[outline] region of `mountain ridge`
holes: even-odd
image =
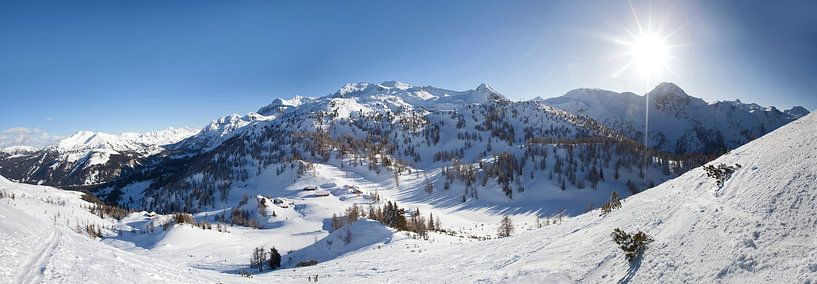
[[[762,107],[756,104],[747,104],[737,101],[721,101],[710,103],[690,95],[673,83],[664,82],[659,84],[648,93],[650,101],[649,109],[650,119],[650,147],[671,153],[684,154],[700,152],[713,154],[732,149],[798,118],[809,112],[800,106],[782,112],[773,107]],[[640,96],[630,92],[617,93],[612,91],[585,88],[572,90],[562,96],[541,100],[547,104],[574,113],[588,116],[638,141],[644,141],[644,119],[647,113],[646,96]]]

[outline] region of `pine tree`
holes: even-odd
[[[335,214],[332,215],[331,222],[332,230],[334,231],[342,227],[342,222],[339,217]]]
[[[263,271],[265,263],[267,262],[267,253],[263,247],[256,247],[253,252],[251,259],[251,267],[253,268],[257,268],[259,271]]]
[[[275,247],[270,248],[269,257],[269,268],[272,270],[276,269],[280,267],[281,267],[281,256],[280,254]]]
[[[514,231],[514,227],[511,220],[508,216],[504,216],[501,220],[500,225],[498,229],[498,237],[501,238],[507,237],[511,235]]]

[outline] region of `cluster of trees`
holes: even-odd
[[[579,189],[589,188],[597,189],[600,182],[620,179],[622,170],[645,179],[643,164],[643,147],[635,143],[629,143],[609,138],[584,137],[573,140],[567,139],[529,139],[527,146],[522,154],[511,152],[498,152],[487,162],[481,161],[471,164],[465,164],[458,160],[453,160],[450,166],[443,167],[444,189],[448,189],[456,180],[465,184],[465,195],[478,199],[478,192],[474,185],[477,180],[481,180],[481,186],[486,186],[489,180],[494,180],[509,199],[513,198],[514,192],[524,192],[525,188],[523,182],[527,179],[536,179],[538,175],[544,175],[565,190],[570,186]],[[675,160],[667,155],[654,155],[648,160],[650,169],[656,169],[667,178],[676,175],[704,160],[696,158]],[[642,191],[638,184],[627,179],[627,189],[634,194]],[[650,179],[645,187],[655,185]]]
[[[250,262],[250,267],[256,269],[260,272],[268,269],[270,270],[274,270],[281,267],[281,263],[282,257],[278,251],[274,246],[268,251],[263,247],[256,247],[253,251]]]
[[[162,229],[165,231],[169,230],[173,225],[178,224],[188,224],[199,228],[203,230],[213,230],[213,224],[205,220],[200,221],[196,221],[191,214],[187,213],[174,213],[171,218],[161,223]],[[216,221],[216,230],[219,232],[227,232],[227,226],[220,223]],[[148,232],[152,233],[154,229],[153,223],[150,223],[148,227]]]
[[[89,237],[93,239],[102,238],[103,236],[102,232],[100,227],[95,225],[96,224],[86,224],[84,227],[79,225],[77,225],[77,227],[76,231],[80,233],[84,233]]]
[[[102,201],[98,197],[91,193],[87,191],[83,191],[81,198],[85,201],[93,203],[87,207],[86,207],[91,213],[100,217],[101,218],[111,217],[120,220],[133,211],[125,209],[115,205],[110,205]]]
[[[215,216],[216,222],[228,223],[232,226],[233,225],[237,225],[254,228],[259,228],[258,224],[255,218],[250,210],[246,209],[233,208],[230,212],[230,216],[228,220],[224,213]]]
[[[540,218],[536,218],[534,226],[537,228],[541,228],[545,226],[548,226],[552,224],[554,225],[560,223],[563,219],[565,215],[564,211],[563,211],[550,218],[545,218],[544,223]]]
[[[354,205],[346,209],[343,215],[333,214],[330,222],[332,231],[337,230],[362,218],[379,221],[385,225],[401,231],[406,231],[415,233],[422,238],[426,238],[429,231],[438,231],[442,230],[442,225],[439,217],[436,218],[430,213],[427,219],[421,215],[420,210],[416,209],[408,212],[404,209],[399,207],[396,202],[388,201],[381,207],[369,205],[368,210],[363,210],[360,206]]]

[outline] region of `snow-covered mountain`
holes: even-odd
[[[625,197],[677,175],[704,161],[652,152],[646,173],[643,168],[643,152],[638,143],[584,116],[578,116],[536,101],[512,102],[484,83],[471,90],[455,91],[425,86],[419,87],[393,82],[346,84],[337,91],[321,97],[278,100],[245,117],[233,116],[218,119],[200,133],[171,146],[174,155],[155,155],[98,190],[99,194],[128,207],[141,208],[163,212],[204,210],[233,207],[241,193],[258,195],[299,184],[299,179],[324,166],[344,170],[364,166],[368,175],[385,175],[394,179],[394,184],[383,186],[382,190],[410,190],[413,198],[441,204],[487,208],[500,204],[512,206],[520,211],[537,211],[548,214],[564,210],[570,215],[586,211],[589,205],[602,203],[613,190]],[[408,188],[405,180],[418,181]],[[293,177],[279,182],[278,176]],[[425,187],[437,188],[426,193]]]
[[[258,113],[249,113],[243,116],[235,114],[224,116],[212,121],[202,129],[194,135],[188,135],[185,139],[181,139],[174,145],[167,147],[172,150],[179,150],[187,152],[197,152],[210,150],[233,136],[240,129],[248,125],[258,122],[271,120],[275,118],[274,114],[266,115],[262,115]]]
[[[162,152],[167,145],[173,144],[198,132],[198,130],[187,128],[170,128],[163,130],[144,133],[125,133],[116,135],[99,132],[83,131],[78,132],[51,145],[38,149],[17,147],[4,149],[0,155],[0,174],[11,177],[18,181],[33,183],[40,183],[56,185],[91,185],[107,181],[119,174],[124,167],[134,167],[143,158]]]
[[[560,97],[540,100],[557,108],[579,115],[586,115],[615,130],[621,132],[638,141],[643,141],[646,112],[649,111],[649,146],[666,152],[680,154],[709,153],[720,153],[733,149],[807,114],[807,110],[801,107],[780,111],[775,108],[743,103],[738,100],[710,103],[689,95],[675,84],[665,82],[660,84],[647,94],[651,102],[648,109],[645,101],[647,97],[628,92],[620,93],[597,89],[576,89]]]
[[[505,209],[498,211],[428,201],[443,198],[440,187],[426,193],[424,173],[401,175],[401,187],[390,188],[391,176],[372,174],[367,165],[332,165],[336,162],[314,163],[310,173],[300,176],[293,171],[263,176],[241,185],[238,194],[259,190],[266,194],[247,198],[233,210],[256,220],[258,229],[219,222],[227,210],[216,210],[190,215],[193,225],[170,221],[185,218],[144,212],[122,212],[118,219],[83,198],[81,193],[41,186],[13,183],[0,178],[0,236],[0,282],[39,282],[86,283],[90,281],[136,283],[154,282],[173,283],[206,282],[238,283],[303,282],[319,277],[320,282],[343,283],[377,282],[504,283],[677,283],[813,283],[817,277],[817,253],[815,213],[817,202],[817,114],[811,114],[738,148],[707,164],[731,166],[734,171],[719,184],[702,166],[623,201],[621,207],[601,216],[598,209],[557,223],[548,218],[542,226],[533,226],[537,216],[517,213],[512,203],[495,205]],[[378,221],[360,220],[334,230],[326,229],[332,213],[349,205],[380,205],[387,200],[395,200],[405,207],[442,217],[444,232],[430,232],[426,239],[384,227]],[[628,261],[610,236],[616,227],[628,232],[642,231],[654,239],[633,261]],[[279,248],[284,268],[263,272],[249,267],[250,252],[258,246]],[[503,215],[511,215],[517,230],[509,237],[487,240],[477,237],[496,228],[490,225]],[[384,200],[350,191],[346,184],[381,193]],[[238,276],[239,270],[253,272],[252,278]],[[317,260],[317,265],[294,267],[309,260]],[[315,184],[318,191],[301,190]],[[418,198],[419,194],[430,194],[430,199]],[[460,235],[469,231],[476,235]]]
[[[413,249],[423,253],[408,253],[400,247],[366,250],[345,258],[316,266],[267,274],[259,277],[290,277],[320,273],[321,279],[339,283],[352,283],[361,279],[374,282],[449,283],[471,282],[490,283],[801,283],[813,283],[817,277],[817,223],[814,216],[817,204],[817,115],[811,114],[734,150],[709,164],[741,165],[720,188],[703,168],[694,169],[675,179],[624,200],[621,208],[603,216],[594,211],[557,224],[522,232],[509,238],[431,249],[430,245]],[[628,232],[643,231],[654,239],[641,256],[630,263],[610,237],[616,227]]]
[[[12,156],[25,155],[38,151],[39,149],[35,147],[27,146],[9,146],[11,147],[0,148],[0,153],[1,153]]]

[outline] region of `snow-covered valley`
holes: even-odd
[[[364,166],[339,165],[340,159],[313,165],[309,172],[301,175],[288,171],[280,175],[259,175],[237,186],[242,189],[235,192],[238,208],[248,210],[256,228],[231,224],[217,219],[224,209],[193,213],[193,224],[172,222],[176,216],[134,211],[118,220],[112,214],[88,209],[94,205],[77,192],[0,180],[0,219],[2,278],[7,283],[150,282],[177,283],[210,282],[304,282],[317,276],[320,282],[345,283],[374,282],[498,283],[585,282],[751,282],[810,283],[817,280],[817,223],[814,218],[817,204],[814,184],[817,180],[817,116],[809,115],[728,153],[708,164],[740,165],[720,186],[701,168],[692,169],[681,176],[623,200],[621,208],[601,216],[598,209],[573,217],[542,217],[532,204],[513,201],[504,206],[490,205],[506,198],[498,191],[496,196],[485,195],[473,203],[449,202],[461,194],[435,196],[434,200],[424,199],[426,179],[421,171],[399,177],[399,186],[392,175],[378,175]],[[401,232],[365,218],[333,230],[330,217],[356,204],[367,211],[369,203],[379,207],[385,200],[396,201],[403,208],[437,217],[445,231],[429,232],[427,238]],[[629,263],[609,236],[616,227],[628,232],[643,231],[654,238],[640,257]],[[276,248],[282,255],[282,269],[260,272],[249,267],[252,250],[257,247]],[[500,217],[509,214],[517,230],[508,238],[495,239]],[[295,267],[312,259],[318,262],[314,266]],[[609,196],[609,190],[598,193],[600,201]],[[251,277],[240,276],[240,272],[252,272]]]
[[[348,84],[324,97],[279,99],[253,113],[220,117],[199,130],[177,129],[149,133],[113,135],[83,131],[46,148],[10,147],[2,150],[3,170],[17,181],[0,177],[0,283],[159,283],[332,282],[464,283],[753,282],[810,283],[817,280],[817,223],[811,216],[815,209],[817,116],[796,112],[730,111],[747,124],[752,134],[722,145],[732,150],[717,158],[694,147],[691,153],[676,153],[659,145],[647,152],[632,134],[583,110],[566,111],[539,100],[512,102],[485,84],[466,92],[388,82]],[[628,233],[642,231],[654,240],[630,262],[610,236],[617,227]],[[685,104],[684,113],[707,113],[711,104]],[[253,262],[261,255],[268,261],[274,247],[281,262]],[[654,93],[668,88],[667,97],[685,92],[661,84]],[[710,176],[715,169],[726,172],[721,185]],[[621,208],[610,207],[611,195],[623,197]],[[743,114],[771,118],[767,121],[746,120]],[[571,105],[586,102],[592,111],[599,109],[580,96]],[[62,185],[74,191],[34,184]],[[508,218],[514,230],[503,234]],[[699,166],[724,164],[708,171]],[[716,136],[740,130],[729,128]],[[750,139],[779,127],[761,138]]]

